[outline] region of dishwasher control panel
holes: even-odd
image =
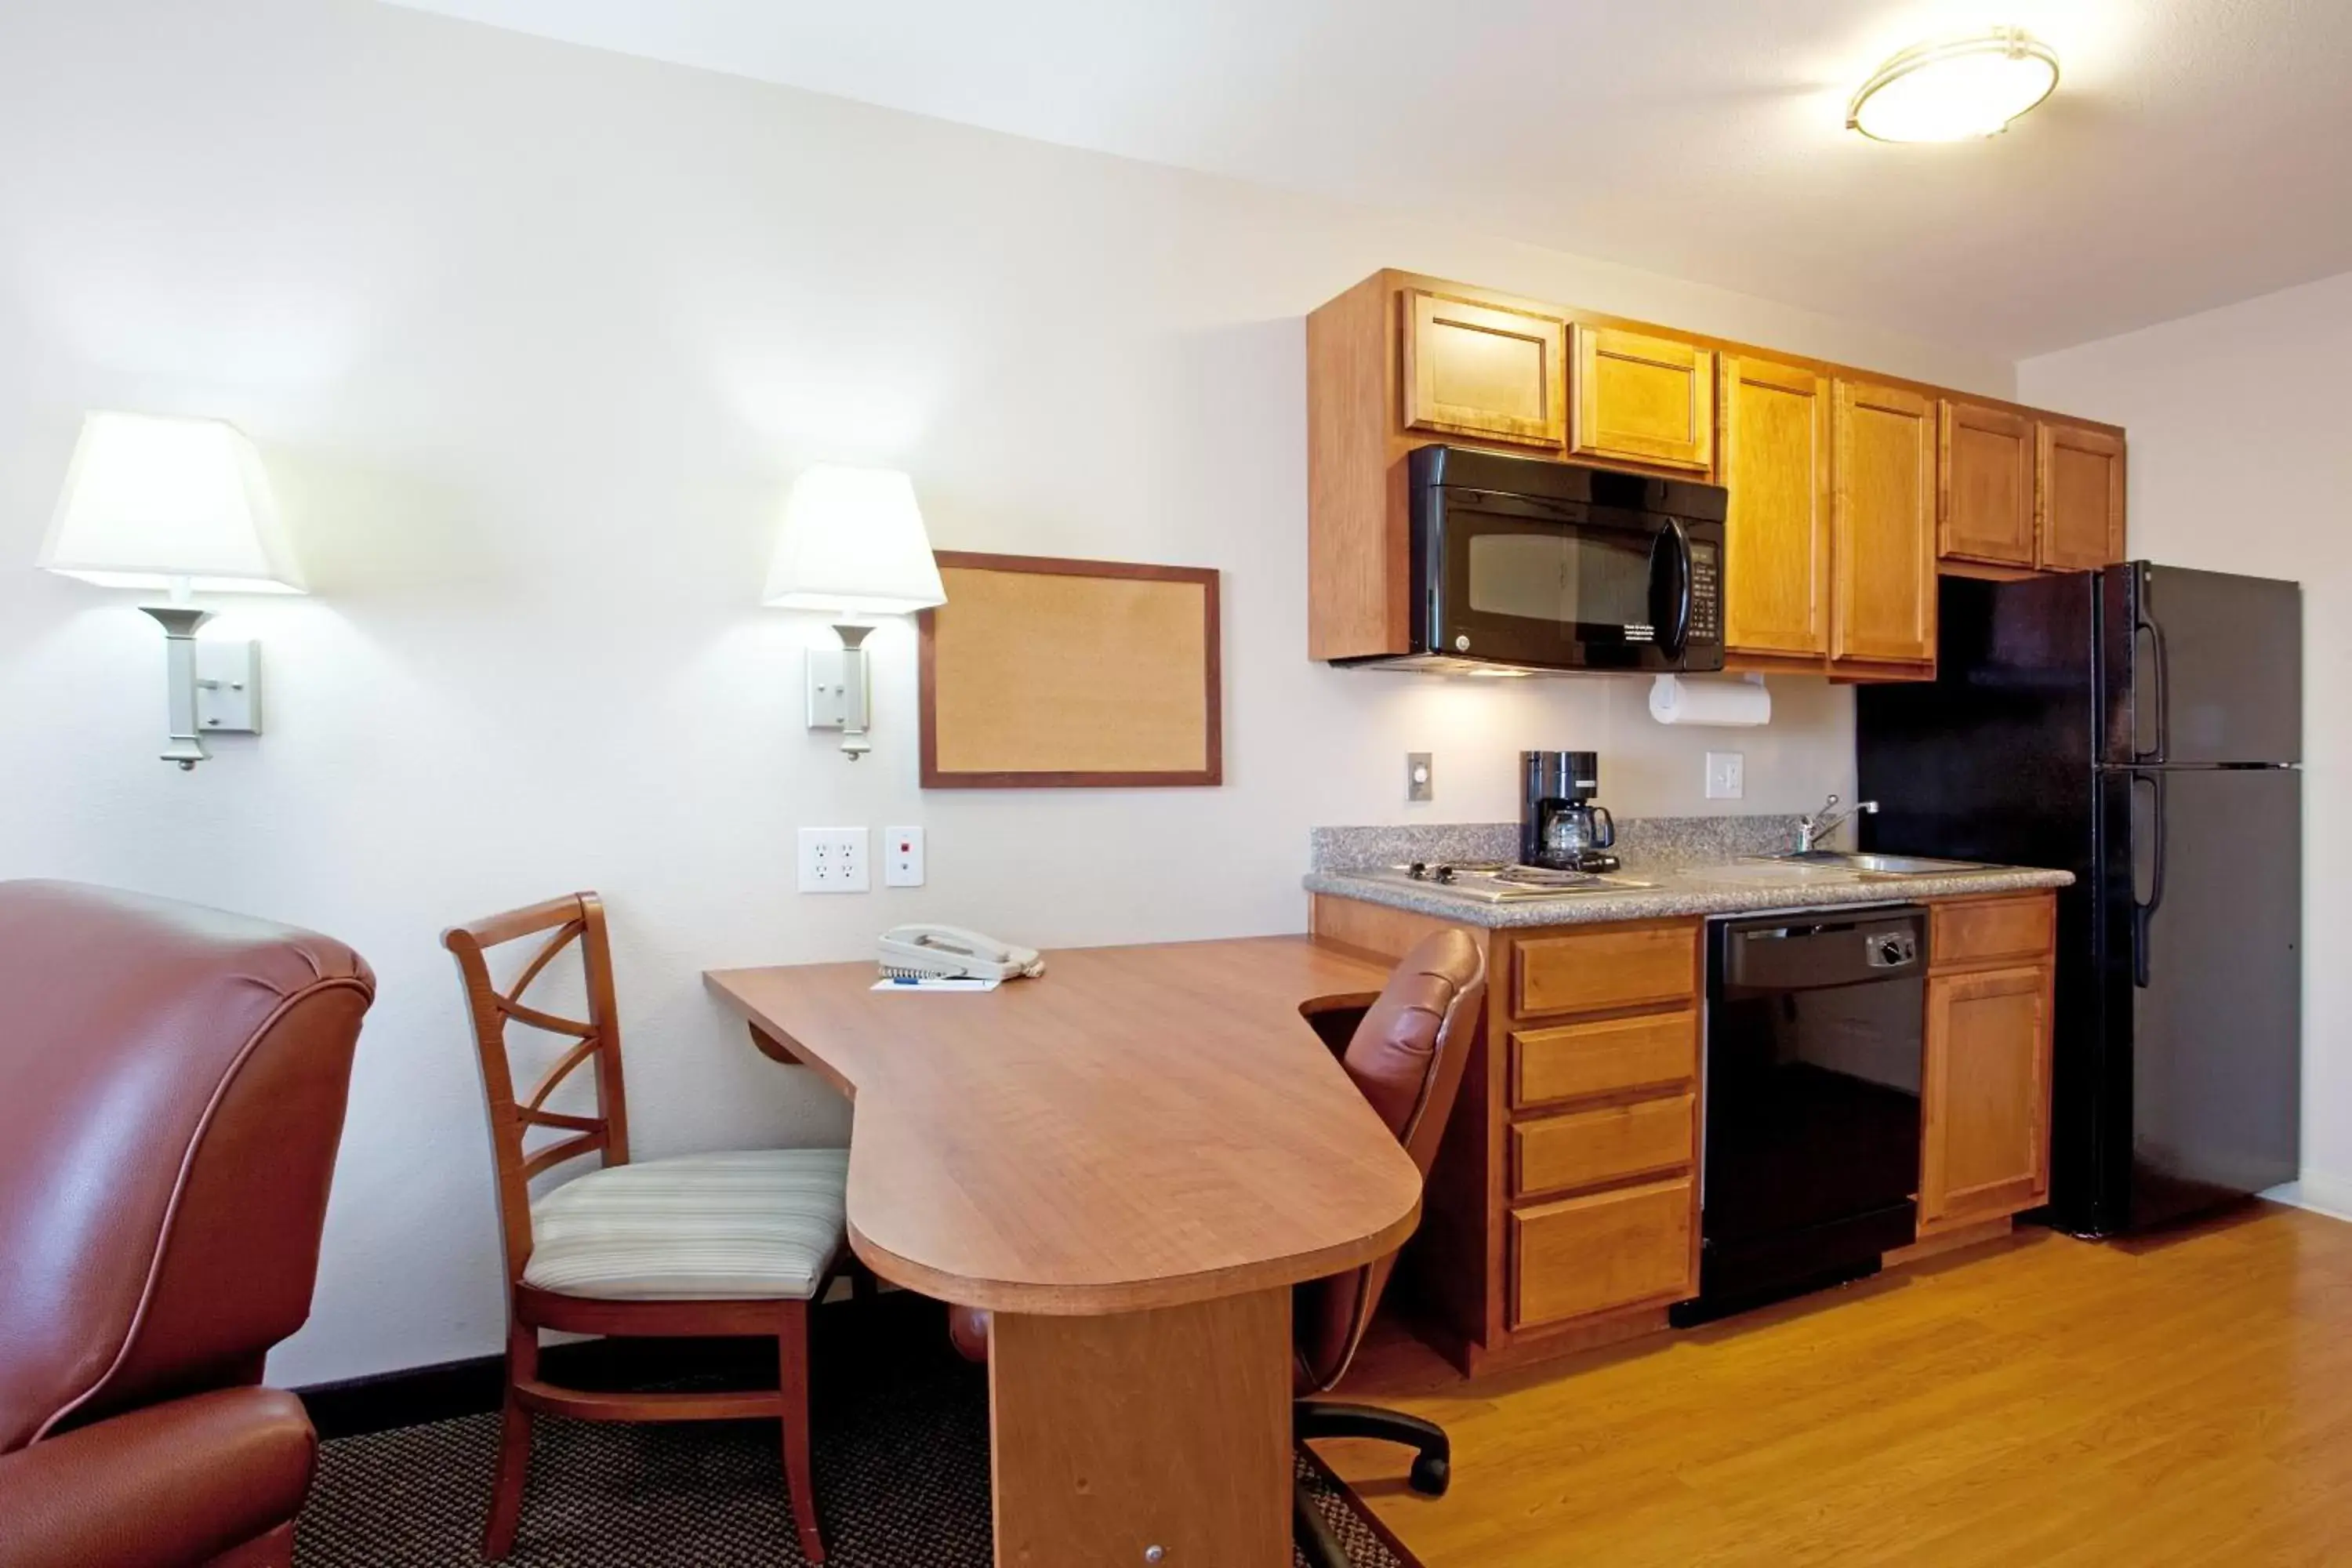
[[[1864,937],[1868,967],[1881,970],[1905,968],[1918,962],[1918,941],[1913,929],[1906,929],[1867,932]]]

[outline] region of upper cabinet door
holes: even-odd
[[[1944,557],[2024,567],[2035,564],[2035,427],[2032,419],[2009,411],[1945,399],[1940,410],[1940,486],[1938,553]]]
[[[2045,419],[2039,425],[2039,551],[2036,563],[2047,570],[2086,570],[2119,563],[2125,559],[2125,495],[2126,446],[2121,436]]]
[[[1814,658],[1828,653],[1831,539],[1831,389],[1828,380],[1813,372],[1749,357],[1725,355],[1721,372],[1722,476],[1730,494],[1726,533],[1726,649]]]
[[[1574,456],[1710,471],[1714,463],[1714,353],[1682,342],[1618,329],[1575,325],[1576,396],[1571,451]]]
[[[1832,653],[1833,659],[1929,664],[1936,658],[1935,510],[1937,413],[1936,400],[1908,391],[1840,379],[1835,384]]]
[[[1407,292],[1402,378],[1406,427],[1551,448],[1564,446],[1567,435],[1565,321],[1561,318],[1469,302],[1419,289]]]

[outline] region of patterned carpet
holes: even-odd
[[[803,1568],[783,1489],[775,1427],[767,1423],[621,1426],[541,1419],[511,1568]],[[827,1355],[823,1337],[816,1343],[815,1481],[831,1568],[990,1568],[992,1558],[985,1372],[924,1351],[892,1357]],[[473,1568],[492,1471],[498,1417],[480,1414],[329,1441],[298,1535],[298,1568]],[[1375,1534],[1344,1489],[1317,1474],[1318,1501],[1361,1568],[1419,1568]]]

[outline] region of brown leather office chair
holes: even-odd
[[[1401,961],[1378,999],[1357,1024],[1341,1054],[1342,1066],[1426,1177],[1460,1087],[1484,989],[1485,963],[1480,945],[1465,931],[1451,928],[1425,938]],[[1347,1372],[1396,1261],[1393,1253],[1346,1274],[1301,1285],[1293,1295],[1295,1415],[1294,1441],[1320,1437],[1371,1437],[1401,1442],[1416,1449],[1410,1484],[1428,1495],[1443,1495],[1450,1480],[1450,1446],[1443,1428],[1420,1418],[1382,1408],[1308,1398],[1334,1386]],[[1349,1568],[1343,1546],[1301,1488],[1294,1510],[1298,1543],[1320,1566]]]
[[[0,1568],[286,1568],[315,1457],[315,1434],[293,1394],[258,1386],[267,1352],[308,1317],[356,1035],[373,995],[373,976],[351,950],[324,937],[182,903],[65,883],[10,881],[0,891]]]
[[[509,1320],[502,1435],[482,1554],[496,1561],[510,1552],[523,1500],[534,1414],[615,1422],[764,1417],[779,1421],[783,1468],[802,1554],[813,1564],[826,1559],[814,1498],[808,1403],[808,1315],[845,1254],[845,1149],[741,1150],[633,1163],[629,1143],[616,1000],[604,904],[584,891],[445,931],[443,941],[458,963],[488,1101],[509,1291]],[[600,1392],[564,1387],[541,1375],[541,1329],[607,1336],[772,1337],[779,1353],[779,1387],[740,1392]],[[576,943],[588,1016],[577,1020],[522,1002],[525,993]],[[534,1089],[518,1093],[508,1029],[514,1023],[559,1042]],[[550,1100],[572,1071],[593,1068],[593,1113],[551,1110]],[[504,986],[491,977],[489,952],[529,937],[541,938]],[[592,1154],[598,1165],[533,1199],[530,1184],[544,1173]],[[541,1131],[553,1136],[531,1148],[525,1140]]]

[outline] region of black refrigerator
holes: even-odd
[[[2094,572],[2002,582],[1942,579],[1937,675],[1934,683],[1864,687],[1857,694],[1858,784],[1879,811],[1862,819],[1864,847],[2063,868],[2077,879],[2059,895],[2051,1221],[2075,1235],[2105,1236],[2159,1226],[2297,1177],[2300,1121],[2302,595],[2298,584],[2135,563]]]

